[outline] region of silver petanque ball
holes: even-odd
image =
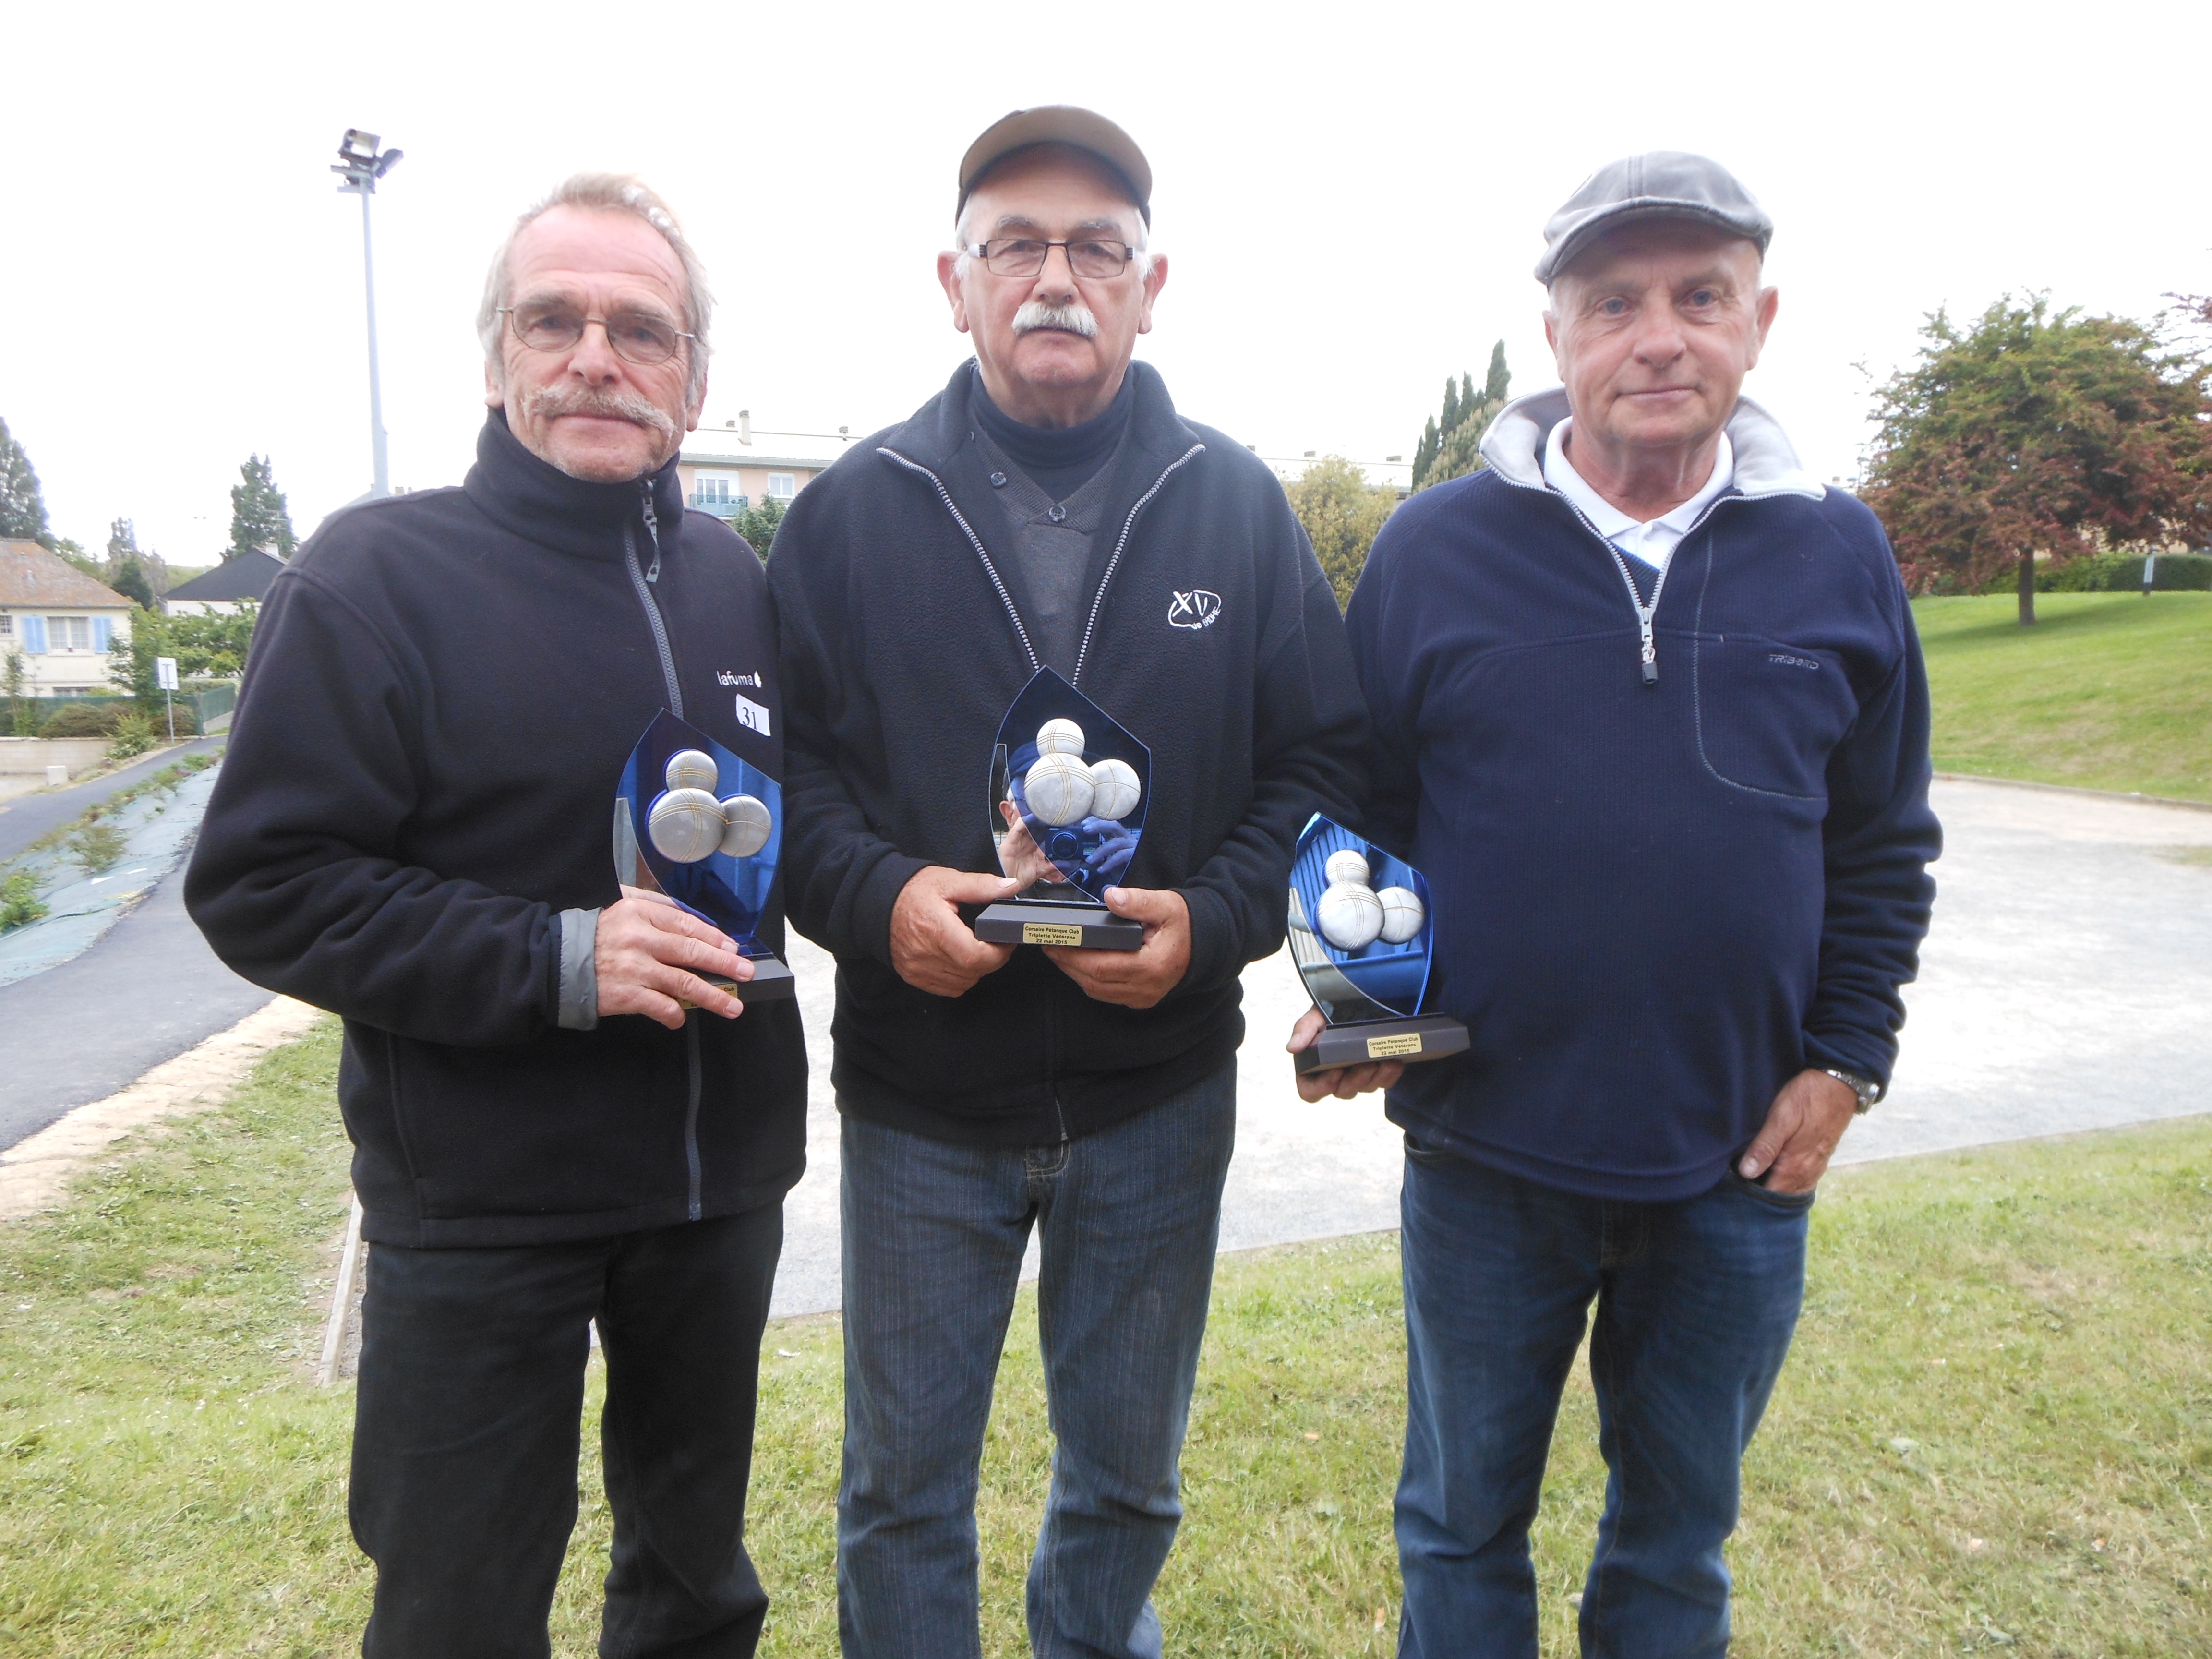
[[[753,796],[738,794],[720,803],[725,825],[720,844],[720,851],[734,858],[750,857],[766,845],[772,831],[772,818],[765,804]]]
[[[670,791],[684,790],[714,791],[719,781],[719,768],[711,757],[696,748],[678,751],[667,763],[664,773],[665,787]]]
[[[1030,768],[1024,779],[1024,793],[1030,811],[1045,823],[1056,827],[1074,823],[1090,813],[1096,793],[1091,772],[1077,755],[1058,752],[1044,753]]]
[[[1073,720],[1063,718],[1048,720],[1039,730],[1036,741],[1040,755],[1059,753],[1079,757],[1085,750],[1085,735],[1081,727]]]
[[[1134,810],[1142,796],[1136,772],[1127,763],[1116,759],[1099,760],[1089,769],[1095,791],[1090,813],[1100,818],[1119,821]]]
[[[648,834],[654,847],[666,858],[678,863],[696,863],[712,855],[720,848],[726,828],[721,803],[708,791],[688,787],[669,791],[654,802],[648,813]]]
[[[1349,884],[1364,886],[1370,881],[1370,869],[1367,860],[1358,851],[1347,848],[1330,854],[1324,866],[1328,882],[1334,884]]]
[[[1384,911],[1376,894],[1364,885],[1340,882],[1328,888],[1318,901],[1316,921],[1320,933],[1340,951],[1356,951],[1373,943],[1381,933]]]
[[[1419,933],[1425,915],[1419,897],[1409,889],[1395,885],[1382,890],[1376,896],[1383,909],[1380,939],[1391,945],[1402,945],[1412,941]]]

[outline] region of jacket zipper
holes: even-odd
[[[988,552],[937,474],[886,447],[878,452],[930,480],[941,502],[955,520],[979,557],[1012,623],[1034,674],[1042,667],[1014,605]],[[1205,451],[1204,444],[1195,445],[1164,469],[1151,488],[1132,507],[1093,599],[1078,656],[1068,681],[1072,686],[1078,683],[1103,602],[1139,515],[1173,473]]]
[[[1671,553],[1666,565],[1658,568],[1650,604],[1643,602],[1625,556],[1570,499],[1546,488],[1540,492],[1556,497],[1566,505],[1580,524],[1606,549],[1622,580],[1638,624],[1641,683],[1648,690],[1658,683],[1655,628],[1656,613],[1674,560]],[[1720,496],[1708,504],[1676,543],[1676,550],[1727,501],[1758,498],[1741,495]],[[1539,487],[1508,481],[1516,487],[1534,489]]]
[[[661,550],[649,480],[641,483],[642,515],[653,552],[649,568],[641,569],[635,536],[627,525],[623,532],[625,563],[634,588],[653,635],[672,714],[684,718],[684,703],[665,621],[653,594],[661,568]],[[702,1216],[702,1164],[696,1135],[702,1088],[702,1066],[697,1010],[688,1011],[684,1025],[688,1082],[684,1140],[688,1181],[688,1217],[694,1222]]]
[[[1087,619],[1085,633],[1070,680],[1072,687],[1079,681],[1102,605],[1139,514],[1162,489],[1170,476],[1204,451],[1204,444],[1195,445],[1164,471],[1152,486],[1133,506],[1104,573]]]

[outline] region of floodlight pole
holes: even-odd
[[[379,180],[403,157],[398,148],[379,154],[379,136],[352,128],[344,134],[338,153],[341,160],[330,169],[343,178],[339,191],[360,195],[362,207],[373,471],[372,495],[381,497],[390,494],[386,434],[382,419],[371,224],[371,201]]]

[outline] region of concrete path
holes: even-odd
[[[10,1147],[76,1107],[104,1098],[269,1002],[271,994],[236,976],[215,957],[183,908],[181,860],[161,883],[91,947],[70,961],[0,989],[0,1149]]]
[[[1906,992],[1910,1016],[1892,1095],[1845,1136],[1840,1164],[2212,1111],[2212,866],[2172,856],[2189,847],[2212,859],[2212,812],[1982,783],[1938,781],[1934,798],[1948,833],[1935,921],[1918,982]],[[1280,1043],[1308,1001],[1285,952],[1249,969],[1244,976],[1248,1037],[1240,1055],[1239,1138],[1224,1198],[1221,1248],[1234,1249],[1396,1227],[1401,1157],[1398,1133],[1382,1117],[1378,1097],[1310,1107],[1297,1099]],[[837,1121],[828,1082],[833,963],[805,940],[793,941],[814,1071],[810,1107],[809,1172],[787,1204],[786,1243],[773,1305],[779,1316],[838,1307]]]
[[[62,788],[22,796],[0,804],[0,861],[10,859],[46,832],[74,819],[95,803],[190,754],[219,750],[227,739],[220,733],[160,750],[114,772]]]

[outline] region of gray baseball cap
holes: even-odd
[[[1104,116],[1075,106],[1047,106],[1014,111],[992,125],[969,148],[959,165],[956,222],[973,191],[998,163],[1017,151],[1036,144],[1056,143],[1083,149],[1102,161],[1121,179],[1146,225],[1150,225],[1151,166],[1141,150],[1126,131]]]
[[[1547,285],[1599,234],[1620,224],[1640,220],[1676,218],[1701,222],[1753,241],[1764,255],[1773,234],[1773,220],[1746,187],[1719,163],[1702,155],[1680,151],[1653,151],[1613,161],[1592,174],[1548,220],[1545,228],[1546,252],[1535,268],[1535,278]]]

